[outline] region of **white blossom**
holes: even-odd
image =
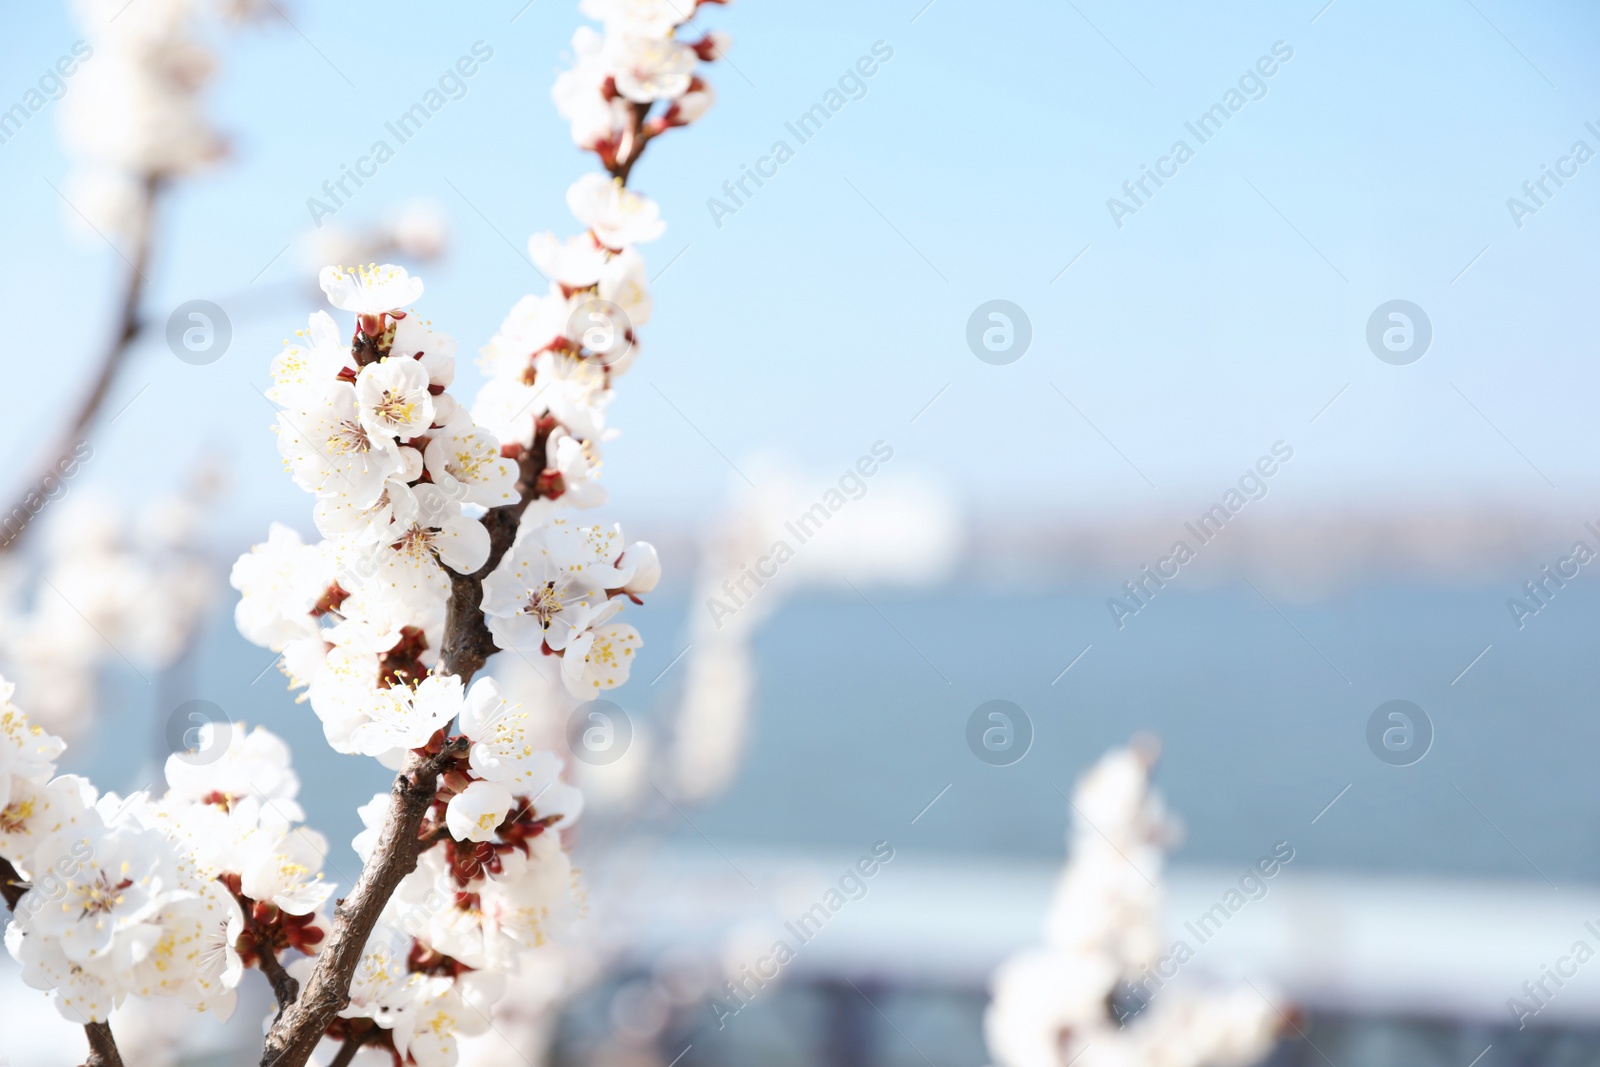
[[[581,148],[592,150],[619,137],[627,119],[628,103],[622,98],[607,99],[602,88],[611,75],[604,36],[589,27],[580,27],[571,40],[576,63],[557,77],[551,96],[560,114],[569,121],[574,142]]]
[[[620,607],[612,603],[606,590],[621,587],[633,576],[616,568],[623,549],[620,528],[579,527],[557,518],[546,527],[522,526],[511,549],[484,582],[483,608],[491,632],[503,647],[533,652],[547,646],[554,651],[563,651],[587,630],[613,616]]]
[[[345,372],[353,375],[357,368],[348,342],[342,338],[331,316],[326,311],[317,311],[310,316],[308,328],[297,335],[302,342],[287,342],[283,350],[274,358],[271,369],[275,384],[265,395],[279,406],[296,409],[307,409],[317,401],[327,384]]]
[[[607,57],[617,91],[624,97],[636,103],[646,103],[679,97],[688,91],[697,60],[696,51],[671,37],[655,36],[646,33],[624,32],[607,37]]]
[[[623,684],[628,679],[635,653],[642,645],[642,637],[633,626],[622,623],[611,623],[586,631],[571,642],[562,658],[561,673],[563,682],[573,696],[586,699]]]
[[[459,1059],[458,1038],[479,1035],[489,1030],[489,1011],[504,989],[504,979],[499,973],[478,971],[455,978],[432,978],[420,984],[412,1004],[394,1028],[396,1049],[422,1067],[455,1067]]]
[[[547,833],[532,839],[528,855],[514,851],[506,855],[502,874],[484,880],[477,909],[481,917],[487,960],[502,959],[512,954],[516,946],[527,950],[545,945],[553,921],[572,900],[573,874],[570,861],[555,835]]]
[[[338,886],[323,879],[321,867],[327,856],[327,844],[320,834],[303,827],[286,832],[261,831],[248,841],[241,871],[243,893],[251,899],[270,902],[291,915],[306,915],[319,909],[330,897]]]
[[[626,317],[628,325],[635,330],[647,325],[653,313],[653,304],[648,287],[648,276],[643,257],[634,249],[628,248],[613,256],[605,263],[597,280],[599,298],[617,306]]]
[[[561,240],[552,233],[546,232],[533,235],[529,240],[529,256],[542,273],[563,287],[575,289],[587,288],[598,284],[610,257],[606,249],[595,241],[593,235],[587,232]]]
[[[1120,982],[1144,982],[1162,953],[1160,871],[1162,850],[1173,834],[1159,795],[1149,786],[1154,747],[1138,743],[1107,754],[1079,781],[1071,801],[1075,816],[1070,861],[1059,881],[1047,925],[1045,943],[1014,954],[995,971],[984,1028],[989,1049],[1000,1067],[1061,1067],[1080,1062],[1087,1067],[1123,1067],[1127,1064],[1156,1063],[1181,1067],[1245,1067],[1269,1053],[1277,1026],[1277,1008],[1256,990],[1164,989],[1138,1016],[1126,1023],[1113,1017],[1108,1005]]]
[[[225,1020],[231,1016],[237,997],[236,989],[243,976],[243,964],[233,946],[244,926],[239,906],[219,884],[207,882],[196,895],[177,902],[165,911],[158,939],[145,956],[133,966],[128,975],[128,993],[141,997],[170,996],[180,999],[197,1011],[210,1011]]]
[[[406,439],[423,434],[434,421],[434,399],[429,390],[430,382],[427,370],[415,359],[391,356],[362,368],[355,384],[361,424],[371,433]]]
[[[694,13],[694,0],[580,0],[579,9],[585,15],[604,24],[608,33],[615,31],[661,36],[669,35],[675,27]]]
[[[472,742],[469,752],[469,764],[474,774],[539,801],[547,790],[556,785],[562,768],[561,760],[554,753],[535,747],[531,716],[526,710],[505,700],[494,679],[483,679],[474,683],[468,693],[460,714],[460,730]]]
[[[434,482],[449,499],[491,507],[514,503],[518,469],[515,463],[502,457],[499,443],[489,432],[474,424],[470,416],[463,412],[432,436],[424,453],[426,468]]]
[[[473,782],[449,800],[446,812],[448,829],[454,838],[461,841],[485,842],[494,839],[498,827],[511,812],[514,802],[512,794],[502,784],[481,780]]]
[[[157,0],[133,8],[119,0],[78,0],[74,5],[85,39],[74,52],[80,62],[59,108],[63,146],[76,165],[66,193],[85,232],[110,231],[131,238],[142,234],[148,225],[147,199],[141,189],[151,182],[183,175],[224,154],[223,140],[208,124],[200,106],[200,92],[212,77],[216,60],[193,32],[197,5],[191,0]]]
[[[179,859],[174,844],[161,833],[125,819],[109,824],[101,817],[58,832],[39,843],[34,855],[35,883],[18,903],[7,946],[17,934],[12,953],[24,963],[24,977],[66,979],[74,968],[93,973],[98,980],[57,990],[57,1005],[70,1020],[84,999],[97,1011],[107,989],[114,990],[105,1011],[123,994],[127,972],[145,960],[162,943],[168,907],[196,896],[180,884]]]
[[[381,542],[391,529],[397,526],[403,528],[416,520],[420,510],[420,505],[407,477],[416,478],[407,459],[417,450],[401,446],[402,470],[388,478],[376,499],[361,506],[348,496],[327,496],[317,499],[313,509],[313,520],[320,534],[338,543],[338,547],[326,553],[330,556],[342,555],[344,565],[350,563],[351,547],[368,547]]]
[[[12,778],[8,802],[0,812],[0,856],[9,860],[22,872],[29,874],[35,870],[35,855],[40,843],[51,835],[73,828],[88,817],[96,798],[94,789],[87,779],[74,775],[63,775],[45,782],[24,778]]]
[[[566,201],[574,216],[594,233],[597,240],[609,249],[620,250],[632,245],[657,239],[664,231],[665,223],[659,218],[659,208],[653,201],[625,187],[620,181],[592,173],[582,177],[569,188]]]
[[[278,448],[300,488],[320,496],[339,496],[355,507],[367,507],[379,498],[388,479],[402,470],[402,459],[394,438],[387,433],[374,433],[364,423],[354,384],[338,381],[330,383],[308,409],[280,412]]]
[[[598,438],[604,430],[604,408],[609,403],[608,380],[604,367],[566,351],[547,350],[538,354],[533,361],[536,395],[536,411],[551,415],[575,435],[585,439]]]
[[[386,589],[412,610],[424,610],[448,596],[450,578],[444,568],[469,575],[484,565],[490,550],[490,537],[480,521],[462,516],[459,504],[449,500],[441,487],[424,483],[414,487],[418,508],[412,517],[392,523],[368,552],[372,579],[362,587],[370,592],[375,588]]]
[[[202,761],[191,759],[186,752],[169,755],[164,768],[168,801],[208,803],[254,796],[286,820],[302,821],[305,816],[296,799],[301,783],[293,768],[288,746],[280,737],[258,726],[250,731],[244,723],[212,723],[201,725],[199,750],[210,757]]]
[[[719,58],[728,48],[727,35],[716,32],[691,45],[678,39],[677,34],[700,5],[694,0],[583,0],[583,13],[603,23],[604,33],[584,26],[572,38],[573,65],[558,77],[552,95],[559,111],[569,122],[575,144],[596,152],[607,165],[620,153],[637,153],[634,106],[663,102],[664,111],[648,119],[644,133],[650,135],[694,121],[706,111],[713,98],[710,88],[696,73],[696,61]]]
[[[625,593],[633,595],[644,595],[654,590],[661,576],[661,565],[657,551],[651,543],[641,541],[630,544],[624,551],[618,561],[617,568],[619,572],[632,572],[632,576],[620,588]]]
[[[304,545],[297,531],[276,522],[270,527],[268,540],[234,562],[229,583],[242,594],[235,608],[235,623],[241,634],[258,645],[279,650],[292,641],[314,635],[319,628],[313,612],[334,577],[334,563],[327,553],[315,546]]]
[[[11,702],[16,685],[0,678],[0,809],[9,804],[15,782],[43,783],[53,773],[55,762],[66,748],[63,741],[31,723],[26,715]]]
[[[421,298],[424,286],[420,278],[411,278],[403,267],[386,264],[349,267],[325,266],[319,274],[319,283],[330,304],[339,309],[363,315],[379,315],[403,309]]]
[[[409,314],[395,323],[389,357],[399,359],[415,359],[427,370],[429,385],[444,389],[454,381],[456,342],[450,335],[432,329],[432,324],[414,314]]]
[[[561,480],[560,506],[583,510],[602,506],[609,499],[606,487],[598,480],[603,463],[596,438],[579,439],[561,427],[551,432],[546,447],[546,468],[555,472]],[[557,504],[555,500],[546,501],[542,498],[534,504],[545,503],[546,507],[535,511],[536,521],[547,522]]]
[[[378,756],[395,749],[409,750],[422,747],[442,727],[456,717],[462,706],[461,680],[451,675],[432,674],[416,686],[396,685],[379,691],[379,699],[371,705],[370,720],[355,728],[351,735],[351,742],[355,750],[368,755]]]

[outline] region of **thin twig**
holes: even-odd
[[[618,151],[615,161],[607,166],[609,172],[626,184],[633,166],[642,154],[651,137],[645,128],[645,120],[652,105],[648,103],[634,103],[629,110],[629,123]]]
[[[297,997],[299,988],[298,981],[288,974],[276,954],[270,947],[258,944],[258,953],[261,969],[271,983],[278,1006],[280,1015]]]
[[[243,900],[238,902],[243,915],[245,928],[251,934],[260,969],[268,979],[273,989],[280,1016],[298,996],[299,982],[288,974],[272,945],[264,940],[252,915],[252,906]]]
[[[280,1015],[296,999],[299,989],[298,981],[287,973],[271,944],[267,943],[261,935],[260,929],[253,916],[253,904],[235,895],[235,899],[243,915],[244,926],[253,942],[260,969],[268,979],[273,989]]]
[[[59,477],[60,471],[72,460],[104,404],[143,326],[141,311],[153,241],[155,207],[162,184],[159,177],[147,176],[141,188],[140,216],[142,223],[135,240],[129,272],[125,280],[118,322],[91,388],[39,472],[24,488],[13,506],[3,515],[32,514],[26,506],[28,499],[41,493],[40,487],[47,478]],[[0,554],[14,547],[27,527],[26,523],[0,542]]]
[[[347,1037],[337,1053],[330,1062],[329,1067],[348,1067],[357,1052],[371,1035],[373,1031],[368,1030]]]

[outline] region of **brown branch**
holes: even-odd
[[[347,1037],[337,1053],[330,1062],[329,1067],[348,1067],[357,1052],[372,1034],[370,1030]]]
[[[452,585],[441,652],[441,669],[460,678],[465,685],[498,649],[489,631],[481,607],[483,582],[499,563],[513,543],[524,511],[533,498],[532,486],[538,472],[528,473],[528,468],[541,466],[531,451],[523,456],[523,476],[518,486],[521,497],[520,502],[491,509],[482,521],[490,533],[490,552],[485,564],[471,575],[450,574]]]
[[[268,978],[272,986],[280,1015],[296,1000],[299,989],[298,981],[288,974],[276,954],[270,947],[258,945],[258,955],[261,970]]]
[[[14,911],[17,904],[24,894],[28,891],[28,887],[9,860],[0,857],[0,893],[8,910]]]
[[[615,160],[607,166],[608,171],[626,184],[631,173],[632,168],[642,154],[651,137],[645,130],[645,120],[652,106],[649,102],[632,104],[629,110],[629,123],[619,147]]]
[[[41,492],[39,488],[46,479],[56,477],[76,458],[76,452],[103,405],[143,326],[140,310],[147,281],[146,272],[151,254],[155,204],[161,187],[160,177],[147,176],[142,186],[140,203],[141,227],[134,244],[133,255],[124,284],[118,322],[91,387],[37,475],[24,488],[12,508],[3,513],[7,517],[21,513],[31,516],[34,512],[27,508],[27,501]],[[0,554],[16,546],[28,523],[24,523],[0,542]]]
[[[264,1067],[303,1067],[326,1029],[349,1003],[349,987],[373,928],[400,881],[415,868],[419,851],[419,829],[436,792],[438,775],[445,766],[468,748],[466,738],[455,738],[434,756],[412,755],[392,786],[393,807],[373,852],[352,892],[337,905],[331,934],[298,998],[278,1016],[267,1035],[261,1062]]]
[[[84,1025],[88,1037],[90,1052],[84,1067],[122,1067],[122,1060],[111,1030],[107,1022],[92,1022]]]

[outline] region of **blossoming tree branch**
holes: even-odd
[[[305,824],[287,745],[262,728],[206,726],[199,748],[167,759],[165,793],[103,794],[81,776],[54,774],[64,743],[30,722],[0,686],[0,877],[13,918],[5,939],[29,986],[46,991],[63,1016],[86,1027],[90,1064],[120,1065],[110,1013],[130,999],[164,997],[228,1018],[246,970],[260,970],[277,1000],[260,1061],[269,1067],[299,1067],[312,1058],[341,1067],[366,1047],[420,1067],[452,1067],[460,1036],[482,1033],[507,978],[573,906],[577,887],[559,832],[580,816],[582,796],[561,781],[562,758],[535,747],[529,713],[503,699],[493,678],[473,678],[501,650],[555,673],[574,697],[591,697],[624,682],[642,638],[620,613],[655,587],[661,569],[653,547],[570,515],[606,502],[599,476],[613,387],[637,358],[652,306],[640,246],[664,231],[656,205],[625,184],[649,142],[704,115],[713,94],[696,70],[726,47],[720,34],[689,41],[685,22],[705,0],[582,0],[581,10],[602,25],[574,37],[575,65],[559,77],[553,94],[580,147],[594,153],[605,171],[580,177],[566,198],[583,231],[574,237],[534,236],[529,253],[551,286],[518,301],[481,354],[488,381],[470,407],[454,398],[455,342],[418,313],[424,283],[397,266],[325,267],[319,281],[338,318],[321,310],[272,363],[279,449],[295,483],[314,496],[315,544],[280,525],[233,566],[239,630],[250,640],[280,653],[283,670],[337,752],[376,759],[397,772],[392,789],[360,808],[362,874],[344,896],[321,874],[328,842]]]

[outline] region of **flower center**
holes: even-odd
[[[34,815],[34,804],[32,800],[13,802],[0,811],[0,831],[10,834],[24,829],[28,820]]]
[[[433,555],[433,544],[436,534],[434,530],[414,524],[393,547],[403,555],[417,562]]]
[[[544,586],[535,590],[530,597],[526,609],[526,613],[538,619],[543,628],[548,629],[551,622],[565,607],[565,601],[554,581],[547,581]]]
[[[108,913],[123,902],[123,891],[134,883],[126,877],[114,885],[104,871],[99,871],[94,881],[74,886],[80,908],[80,920],[93,915]]]
[[[381,400],[374,406],[377,414],[385,420],[394,424],[408,424],[415,418],[416,403],[405,396],[384,389]]]
[[[355,420],[340,420],[334,427],[328,436],[327,443],[330,454],[340,455],[364,453],[371,451],[371,441],[365,429]]]

